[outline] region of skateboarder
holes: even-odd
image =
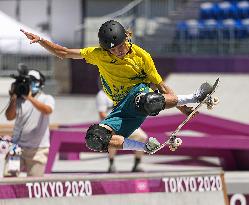
[[[89,148],[95,151],[102,152],[107,152],[109,148],[144,151],[150,153],[161,145],[155,138],[151,138],[145,143],[136,141],[128,138],[133,131],[139,127],[148,116],[155,116],[162,110],[176,107],[184,114],[188,115],[192,112],[192,107],[187,107],[186,104],[200,102],[212,90],[212,86],[207,83],[202,84],[194,93],[187,95],[176,95],[170,87],[164,83],[161,77],[158,73],[150,54],[138,46],[131,42],[131,33],[125,30],[123,26],[117,21],[111,20],[102,24],[98,32],[99,46],[80,49],[70,49],[59,45],[42,38],[34,34],[21,30],[27,37],[31,43],[38,43],[43,47],[56,56],[62,59],[66,58],[81,59],[85,59],[86,62],[97,66],[104,91],[113,102],[115,107],[109,115],[102,121],[89,127],[86,136],[86,143]],[[154,84],[160,92],[155,92],[150,88],[149,84]]]

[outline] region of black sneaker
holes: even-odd
[[[156,149],[160,147],[160,144],[156,138],[150,137],[148,141],[145,145],[144,151],[150,154],[152,154]]]

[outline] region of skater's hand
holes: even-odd
[[[35,43],[39,43],[37,42],[41,41],[41,37],[39,37],[39,36],[29,32],[27,32],[22,29],[19,30],[24,33],[29,40],[31,40],[30,43],[30,44]]]
[[[193,107],[189,107],[185,105],[183,106],[177,106],[177,107],[183,114],[187,115],[187,116],[191,114],[194,109]],[[196,116],[198,113],[197,111],[192,117]]]

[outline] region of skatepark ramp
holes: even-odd
[[[194,172],[174,172],[152,173],[144,173],[110,174],[68,175],[49,175],[43,178],[8,178],[0,180],[0,204],[11,205],[27,205],[34,204],[38,205],[45,204],[49,205],[56,204],[67,205],[65,204],[83,205],[113,205],[132,204],[155,205],[200,205],[228,205],[228,201],[223,172],[219,171],[200,172],[196,171]]]

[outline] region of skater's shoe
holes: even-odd
[[[158,148],[160,147],[160,143],[158,142],[156,138],[150,137],[148,141],[145,145],[145,149],[144,147],[145,152],[148,152],[146,153],[152,154],[153,152],[154,151]]]
[[[200,87],[200,88],[195,91],[194,96],[196,100],[198,103],[202,101],[207,95],[211,93],[213,89],[212,85],[211,85],[207,82],[203,83]]]

